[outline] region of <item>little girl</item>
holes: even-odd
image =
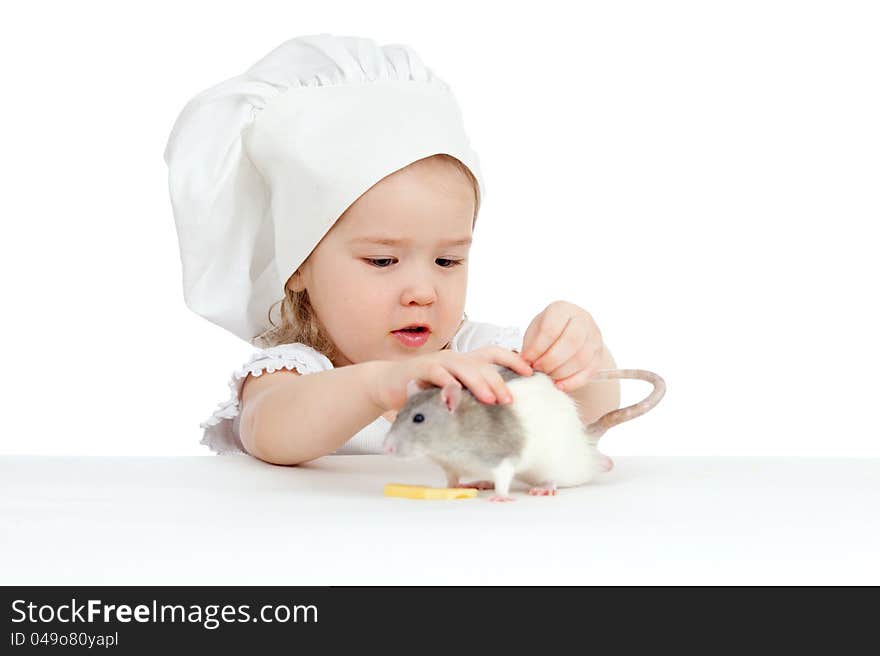
[[[526,330],[470,321],[464,313],[470,243],[485,189],[476,153],[470,147],[452,91],[406,45],[379,46],[369,39],[321,34],[288,40],[244,73],[200,93],[187,104],[176,121],[165,152],[172,204],[179,238],[186,304],[195,312],[261,348],[230,380],[231,396],[204,424],[203,443],[218,453],[246,453],[275,464],[296,464],[332,453],[380,453],[382,440],[406,397],[407,382],[414,380],[422,387],[459,383],[485,403],[509,403],[510,395],[495,365],[506,366],[524,375],[543,370],[576,399],[585,424],[620,405],[618,381],[587,381],[594,371],[616,367],[590,314],[573,304],[556,300],[537,315]]]

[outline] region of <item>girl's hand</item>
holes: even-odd
[[[371,386],[373,402],[385,411],[398,410],[405,405],[407,398],[407,384],[414,379],[420,388],[435,386],[442,387],[450,383],[468,388],[477,399],[485,403],[510,402],[510,393],[494,364],[502,365],[528,377],[533,371],[519,354],[499,346],[486,346],[466,353],[444,350],[398,361],[378,361]]]
[[[533,319],[524,335],[522,356],[535,370],[548,374],[555,382],[558,389],[568,392],[584,386],[592,374],[598,369],[604,347],[602,336],[591,315],[576,305],[563,301],[555,301]]]

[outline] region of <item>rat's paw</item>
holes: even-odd
[[[489,499],[490,502],[512,502],[516,500],[512,497],[508,496],[495,495],[491,497]]]
[[[612,470],[614,465],[610,457],[604,454],[600,454],[600,469],[604,472],[608,472]]]
[[[489,490],[495,488],[494,482],[490,481],[482,480],[469,483],[460,483],[457,487],[464,488],[474,489],[481,490]]]
[[[557,495],[557,489],[555,484],[549,484],[539,487],[534,487],[529,490],[529,495],[536,496],[553,496]]]

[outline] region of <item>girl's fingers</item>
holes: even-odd
[[[502,364],[522,375],[529,376],[533,373],[533,369],[520,354],[514,352],[506,349],[501,349],[502,353],[499,359],[499,364]]]
[[[570,377],[556,381],[555,384],[557,388],[563,391],[569,391],[577,389],[585,385],[592,376],[595,370],[592,367],[581,371]]]
[[[519,354],[499,346],[488,346],[466,354],[459,354],[437,365],[443,372],[437,371],[430,380],[436,385],[441,386],[452,380],[467,388],[479,401],[489,404],[510,402],[513,397],[495,365],[496,363],[509,368],[526,377],[534,372]]]
[[[479,368],[470,363],[464,362],[454,365],[453,373],[479,400],[485,403],[495,403],[495,396],[491,387],[482,373]]]
[[[585,344],[589,335],[582,325],[578,322],[569,321],[554,343],[550,347],[537,361],[533,362],[535,369],[549,374],[572,358]]]
[[[520,354],[500,346],[487,346],[470,353],[473,354],[480,354],[481,359],[489,364],[499,364],[509,368],[523,375],[529,376],[533,373],[533,369],[523,358]]]
[[[436,363],[431,366],[429,373],[430,378],[429,379],[432,384],[442,388],[449,384],[453,384],[462,387],[461,382],[445,367],[438,363]]]
[[[554,380],[564,379],[588,368],[598,357],[600,349],[595,349],[591,351],[585,348],[581,348],[574,356],[551,371],[547,372]]]
[[[502,378],[498,370],[493,366],[489,366],[485,372],[485,376],[492,389],[494,396],[498,403],[508,403],[512,401],[512,397],[506,384]]]
[[[488,352],[490,359],[487,364],[491,365],[484,370],[483,375],[491,387],[494,400],[488,402],[508,403],[512,401],[512,396],[508,387],[498,369],[493,365],[498,364],[506,367],[524,376],[531,376],[534,372],[530,365],[524,360],[520,354],[499,346],[492,346]]]

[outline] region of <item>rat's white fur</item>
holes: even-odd
[[[578,412],[576,401],[567,394],[556,388],[551,378],[545,375],[534,375],[510,380],[506,383],[514,402],[509,406],[522,426],[526,437],[524,448],[519,460],[515,465],[515,478],[531,485],[543,485],[551,482],[560,487],[570,487],[587,483],[602,471],[600,452],[587,436]]]

